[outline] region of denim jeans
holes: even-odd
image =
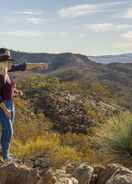
[[[13,125],[12,127],[15,117],[15,108],[12,100],[7,100],[4,102],[6,106],[10,111],[11,109],[12,115],[11,119],[10,117],[9,119],[5,114],[1,108],[0,111],[0,122],[2,126],[2,132],[1,141],[2,151],[2,155],[4,160],[8,159],[9,155],[9,149],[11,140],[13,133]]]

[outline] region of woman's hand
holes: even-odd
[[[0,106],[4,112],[7,118],[11,118],[11,114],[12,115],[10,110],[8,109],[4,103],[1,103]]]
[[[5,110],[4,108],[4,112],[7,118],[11,119],[11,111],[6,108]]]

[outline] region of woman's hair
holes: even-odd
[[[7,69],[9,64],[8,61],[2,61],[4,62],[0,62],[0,74],[3,74],[5,70],[6,67]]]

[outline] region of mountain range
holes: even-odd
[[[78,81],[89,88],[89,87],[92,83],[93,85],[97,82],[101,83],[109,88],[113,95],[115,95],[121,105],[123,104],[124,106],[129,108],[132,109],[132,104],[130,100],[132,97],[132,64],[130,59],[132,58],[132,54],[128,54],[113,56],[88,57],[84,55],[79,54],[67,53],[56,54],[40,53],[28,53],[12,51],[12,56],[17,64],[26,62],[27,63],[48,63],[49,66],[47,71],[39,71],[36,66],[36,68],[32,72],[44,74],[53,76],[59,78],[60,80],[67,81]],[[98,57],[100,59],[97,61]],[[101,57],[103,58],[101,61]]]
[[[128,53],[128,54],[112,55],[108,55],[96,56],[90,56],[88,57],[98,63],[108,64],[111,63],[132,63],[132,53]]]
[[[45,62],[49,63],[55,58],[59,57],[63,55],[63,56],[72,55],[83,56],[80,54],[64,53],[59,54],[45,53],[31,53],[15,51],[11,51],[11,53],[13,57],[14,58],[16,63],[27,62],[34,63],[38,62],[41,63]],[[90,60],[95,61],[97,63],[107,64],[112,63],[132,63],[132,53],[127,53],[125,54],[109,55],[93,56],[87,56]]]

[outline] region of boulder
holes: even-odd
[[[41,174],[41,178],[40,181],[36,184],[55,184],[57,181],[56,177],[55,177],[53,172],[51,168],[46,171],[45,170],[41,172],[40,176]]]
[[[94,166],[94,172],[92,176],[92,178],[90,182],[90,184],[96,184],[98,179],[98,177],[100,173],[101,172],[106,168],[102,166],[97,165],[99,166]]]
[[[0,184],[36,184],[40,178],[39,179],[38,171],[36,170],[34,170],[23,165],[18,165],[14,163],[9,163],[11,164],[5,164],[0,167]]]
[[[70,174],[66,172],[68,171],[64,170],[67,168],[63,168],[61,169],[57,169],[55,173],[57,179],[56,184],[79,184],[77,179]]]
[[[79,182],[79,184],[90,184],[92,177],[94,173],[94,168],[85,163],[81,164],[78,168],[77,166],[77,170],[76,168],[74,172],[73,171],[73,175]]]
[[[132,184],[132,171],[129,169],[122,166],[118,164],[110,164],[108,165],[107,165],[105,169],[101,171],[98,177],[97,184]]]
[[[64,177],[65,178],[60,178],[57,182],[56,184],[78,184],[78,183],[77,179],[73,178],[74,177],[70,178]]]

